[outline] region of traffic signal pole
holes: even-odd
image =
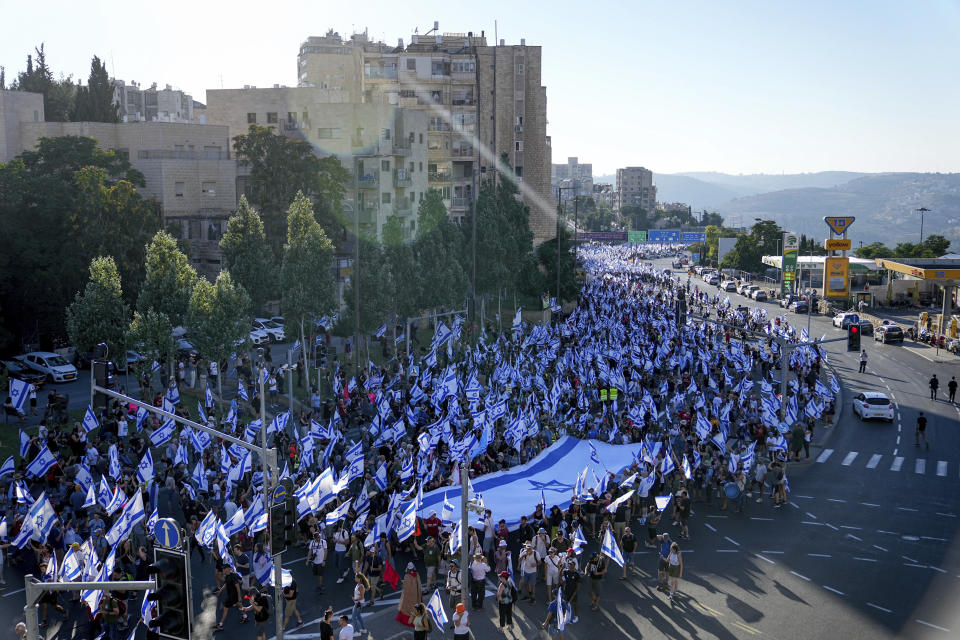
[[[275,553],[271,547],[271,554],[274,565],[274,611],[276,640],[283,640],[282,600],[281,596],[282,586],[282,553]],[[261,458],[264,466],[263,493],[264,507],[269,515],[272,509],[274,488],[279,485],[278,477],[279,473],[277,456],[274,455],[269,465],[266,457]],[[263,451],[267,451],[267,431],[265,393],[265,372],[262,366],[259,375],[260,393],[261,447]],[[272,518],[268,517],[268,526],[267,539],[272,541],[273,537],[272,529],[275,525]],[[269,467],[269,484],[267,475]],[[291,375],[291,391],[292,389],[292,373]],[[293,405],[291,396],[291,410]]]
[[[119,581],[97,582],[43,582],[29,573],[25,577],[26,604],[23,609],[27,631],[26,640],[36,640],[39,636],[37,602],[45,591],[81,591],[87,589],[92,589],[105,591],[114,590],[135,591],[156,590],[157,586],[156,581]]]

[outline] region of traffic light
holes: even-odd
[[[288,516],[290,515],[285,501],[274,505],[270,508],[269,523],[270,526],[271,554],[274,555],[281,553],[286,550],[288,537],[287,533],[293,524]]]
[[[847,351],[860,351],[860,343],[861,333],[859,324],[852,324],[847,327]]]
[[[115,379],[113,362],[106,360],[95,360],[92,364],[93,375],[96,386],[113,389]],[[107,409],[109,402],[109,397],[101,392],[97,391],[94,394],[94,398],[93,409]]]
[[[148,569],[148,574],[156,576],[157,588],[147,599],[157,602],[158,616],[149,623],[154,628],[159,635],[178,640],[189,640],[191,621],[190,580],[190,568],[187,556],[179,551],[155,547],[154,552],[154,562]]]

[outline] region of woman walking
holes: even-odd
[[[499,608],[499,618],[501,631],[506,625],[512,628],[513,622],[512,618],[514,598],[516,592],[516,588],[507,571],[502,571],[498,574],[500,579],[497,590],[497,600]]]
[[[414,626],[413,620],[416,614],[416,605],[422,605],[422,586],[414,564],[409,562],[406,568],[406,573],[403,579],[401,591],[401,597],[398,606],[398,612],[396,620],[407,626]]]
[[[412,625],[414,628],[414,640],[426,640],[429,632],[432,631],[432,625],[429,614],[427,615],[425,607],[422,603],[417,603],[415,607],[414,615],[412,619]]]
[[[678,589],[679,580],[682,576],[683,568],[683,561],[678,545],[675,541],[671,546],[668,558],[668,574],[670,582],[670,589],[669,598],[671,602],[673,601]]]
[[[367,632],[361,612],[365,601],[365,594],[369,587],[369,582],[365,575],[358,572],[355,576],[355,585],[353,595],[353,603],[352,617],[351,621],[354,626],[355,632]]]

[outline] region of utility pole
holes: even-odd
[[[282,566],[281,553],[273,554],[271,549],[274,565],[274,611],[276,640],[283,640],[282,601],[281,595],[282,585]],[[262,487],[264,507],[269,515],[272,505],[273,507],[272,490],[278,483],[278,462],[274,451],[273,464],[269,465],[265,454],[262,459],[263,469],[263,483]],[[267,449],[267,429],[264,376],[261,370],[259,383],[260,389],[261,448],[266,455]],[[268,516],[268,524],[271,530],[275,523]],[[267,531],[267,540],[272,540],[272,531]],[[291,383],[291,404],[290,408],[292,412],[292,380]],[[269,470],[269,483],[268,480],[268,468]]]
[[[360,272],[360,249],[359,220],[361,207],[358,200],[359,184],[360,177],[358,172],[360,168],[355,165],[354,178],[354,207],[355,211],[354,222],[354,232],[355,238],[354,257],[352,275],[354,286],[354,354],[355,374],[359,373],[359,300],[360,280],[359,276]],[[278,634],[278,640],[282,639]]]
[[[468,492],[469,482],[469,468],[467,455],[465,455],[460,471],[461,497],[461,551],[460,555],[461,567],[461,601],[466,607],[468,589],[472,581],[472,577],[469,568],[470,557],[469,552]],[[467,575],[467,588],[464,588],[464,575]]]
[[[932,211],[925,207],[921,207],[915,210],[916,212],[920,213],[921,217],[920,236],[920,244],[924,243],[923,242],[923,235],[924,217],[924,213]]]

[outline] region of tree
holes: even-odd
[[[83,293],[77,293],[75,300],[67,309],[67,331],[72,345],[82,354],[89,353],[98,343],[105,342],[110,356],[116,361],[125,363],[125,330],[130,320],[130,308],[123,302],[120,274],[112,257],[96,257],[90,264],[89,269],[90,279]]]
[[[73,120],[97,122],[116,123],[121,121],[119,108],[114,102],[114,89],[104,65],[98,57],[94,56],[91,62],[91,70],[86,87],[78,86],[76,92],[73,111]]]
[[[560,276],[560,297],[558,302],[575,299],[580,291],[575,276],[576,260],[572,247],[572,238],[565,227],[561,227],[559,238],[561,251],[559,268]],[[555,294],[557,290],[557,238],[543,242],[536,251],[540,269],[543,273],[542,282],[538,289]]]
[[[222,370],[229,354],[237,348],[237,343],[245,341],[248,336],[251,318],[249,314],[250,302],[248,295],[242,286],[234,282],[229,272],[221,271],[213,285],[205,278],[198,279],[192,290],[187,311],[187,324],[190,328],[190,335],[197,348],[206,360],[218,363]],[[218,376],[218,395],[222,397],[222,376]]]
[[[146,276],[137,301],[137,309],[142,314],[151,309],[167,317],[174,326],[183,325],[193,287],[197,280],[196,270],[190,265],[186,256],[180,251],[174,238],[164,231],[158,231],[147,246],[145,264]]]
[[[250,200],[260,206],[267,238],[276,255],[280,256],[286,233],[286,208],[299,192],[304,194],[316,208],[315,216],[328,234],[335,234],[343,226],[338,222],[342,217],[342,200],[350,175],[335,157],[317,158],[309,141],[278,135],[270,128],[251,124],[248,133],[234,137],[234,147],[238,161],[250,165]]]
[[[31,54],[27,56],[26,70],[19,73],[17,78],[12,85],[10,89],[43,94],[44,100],[44,112],[45,120],[51,122],[63,122],[70,121],[76,92],[76,87],[70,77],[65,78],[61,75],[59,80],[55,80],[52,72],[46,62],[44,46],[41,42],[40,48],[35,48],[36,61]]]
[[[924,255],[919,257],[939,257],[945,255],[948,251],[951,243],[948,239],[941,235],[935,234],[931,234],[922,242],[922,251]]]
[[[875,242],[859,248],[855,251],[855,255],[860,258],[874,259],[877,258],[886,258],[893,257],[894,251],[881,242]]]
[[[385,247],[396,246],[404,244],[406,240],[406,234],[401,219],[395,214],[391,214],[387,219],[382,230],[382,242]]]
[[[333,255],[333,245],[315,218],[311,202],[303,192],[298,192],[288,210],[287,223],[287,241],[284,247],[281,274],[282,306],[288,326],[299,326],[302,344],[306,344],[303,323],[331,312],[335,305],[335,290],[331,267]],[[309,388],[309,372],[307,372],[307,385]]]
[[[783,230],[774,221],[757,219],[749,234],[740,234],[734,247],[725,257],[721,266],[737,268],[752,273],[761,273],[767,268],[762,261],[763,255],[775,255],[778,249],[778,241],[782,239]]]
[[[177,353],[177,343],[173,337],[173,327],[168,316],[153,309],[149,309],[142,314],[135,310],[127,336],[127,343],[137,350],[146,359],[146,363],[167,363],[172,373],[172,365]]]
[[[359,328],[361,333],[367,334],[371,333],[384,323],[392,309],[394,301],[392,294],[394,287],[394,280],[390,270],[390,264],[386,257],[383,249],[375,242],[361,239],[359,249],[359,281],[360,285],[359,308]],[[356,280],[352,277],[344,293],[346,308],[343,318],[344,325],[354,327],[354,288]]]
[[[255,312],[263,307],[265,303],[275,295],[278,271],[274,255],[267,244],[263,223],[259,215],[249,204],[245,196],[241,196],[237,211],[228,219],[227,228],[220,242],[225,269],[229,271],[235,282],[243,286],[249,297],[250,311]]]
[[[417,305],[421,308],[431,308],[458,304],[463,301],[469,281],[466,273],[460,261],[462,250],[462,233],[448,217],[439,191],[431,189],[420,204],[418,212],[417,238],[415,246],[419,268],[424,277],[424,285],[421,289]],[[479,245],[480,233],[478,224],[478,277],[480,273],[479,260],[480,249]]]

